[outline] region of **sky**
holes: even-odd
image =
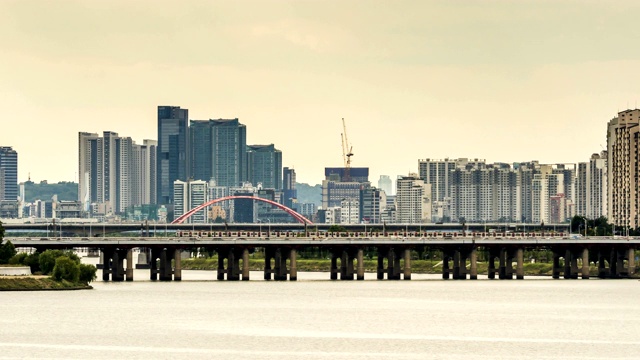
[[[78,181],[78,132],[114,131],[138,142],[157,138],[157,105],[171,105],[189,109],[190,119],[237,118],[247,126],[247,144],[274,144],[283,154],[283,165],[296,169],[298,181],[317,185],[324,177],[324,167],[342,166],[342,118],[346,120],[348,139],[353,148],[352,167],[370,167],[370,178],[375,186],[381,173],[394,177],[418,171],[418,159],[481,158],[493,163],[538,160],[543,163],[576,163],[606,148],[606,124],[618,111],[638,107],[640,80],[640,30],[637,19],[640,3],[636,1],[251,1],[4,1],[0,1],[0,146],[13,146],[19,156],[19,180]]]

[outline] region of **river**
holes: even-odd
[[[94,290],[53,292],[0,292],[0,359],[175,359],[431,359],[638,359],[640,346],[640,280],[554,280],[545,278],[517,280],[444,281],[433,275],[414,275],[413,281],[375,281],[375,274],[366,274],[366,281],[329,281],[327,273],[300,273],[298,282],[262,281],[260,272],[252,272],[250,282],[215,281],[213,271],[183,271],[183,282],[149,282],[147,270],[136,270],[133,283],[94,282]]]

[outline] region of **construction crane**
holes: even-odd
[[[343,129],[343,133],[341,134],[342,140],[343,161],[344,163],[344,175],[342,181],[348,182],[351,181],[350,171],[351,165],[351,157],[354,155],[352,151],[352,146],[349,144],[347,135],[346,124],[344,118],[342,118]]]

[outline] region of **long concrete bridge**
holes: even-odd
[[[553,278],[576,279],[580,277],[587,280],[591,275],[589,265],[594,262],[598,267],[597,276],[601,278],[619,278],[631,276],[635,271],[635,260],[634,251],[640,247],[640,238],[600,237],[580,238],[542,234],[475,233],[451,237],[443,233],[437,234],[422,233],[392,235],[375,233],[250,233],[219,233],[209,237],[155,237],[27,238],[23,237],[7,238],[20,248],[33,248],[40,252],[49,249],[93,248],[101,250],[102,279],[116,281],[133,280],[133,248],[143,249],[137,262],[144,267],[150,267],[150,280],[182,280],[180,252],[195,249],[203,249],[218,253],[217,280],[249,280],[249,255],[256,249],[264,249],[264,280],[297,280],[297,251],[313,248],[327,250],[331,255],[330,280],[363,280],[365,275],[363,260],[365,249],[373,249],[377,254],[377,279],[411,280],[411,251],[418,249],[441,250],[443,264],[442,279],[478,279],[477,257],[479,252],[484,252],[488,261],[488,279],[523,279],[524,250],[549,250],[553,252]]]

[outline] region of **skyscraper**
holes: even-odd
[[[282,155],[281,151],[275,148],[274,144],[268,145],[247,145],[247,157],[248,179],[254,186],[261,182],[263,188],[282,190]]]
[[[159,204],[169,204],[173,202],[173,182],[176,180],[186,181],[189,176],[190,165],[189,152],[189,142],[188,109],[182,109],[176,106],[158,106],[158,124],[157,167],[157,200]]]
[[[240,186],[242,182],[247,181],[246,155],[246,126],[240,123],[237,118],[228,120],[224,119],[210,120],[212,127],[212,177],[218,186],[230,186],[228,187]]]
[[[639,188],[638,176],[640,165],[638,158],[638,152],[640,148],[640,109],[620,111],[618,116],[609,121],[607,131],[607,183],[608,217],[610,222],[617,226],[636,228],[640,226],[639,217],[639,205],[637,196]]]
[[[297,201],[296,176],[295,169],[284,167],[283,170],[283,204],[288,207],[295,209]]]
[[[409,176],[398,177],[397,184],[396,205],[397,203],[396,222],[401,223],[411,224],[418,223],[427,223],[431,222],[431,184],[426,184],[424,180],[420,179],[417,174],[409,174]]]
[[[388,175],[380,175],[380,177],[378,181],[378,187],[379,189],[384,191],[387,195],[392,195],[392,187],[393,183],[391,179]]]
[[[7,200],[16,201],[18,197],[18,182],[17,178],[18,168],[18,153],[11,147],[0,147],[0,200]]]

